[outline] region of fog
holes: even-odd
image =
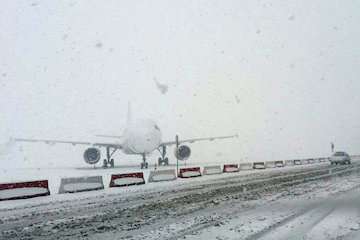
[[[193,144],[191,161],[217,160],[231,162],[326,156],[330,155],[330,142],[334,142],[336,149],[355,154],[360,152],[360,112],[359,107],[360,77],[360,2],[355,1],[127,1],[23,1],[3,0],[0,9],[0,143],[6,143],[10,137],[24,137],[79,140],[94,140],[93,134],[108,134],[119,135],[125,124],[128,102],[132,103],[134,117],[154,118],[162,130],[164,141],[173,140],[176,134],[184,138],[239,134],[239,139]],[[1,168],[24,166],[85,165],[82,157],[83,147],[22,144],[22,148],[5,147],[10,153],[0,158]],[[139,158],[117,153],[116,164],[126,163]],[[150,158],[151,163],[159,156],[155,152]]]

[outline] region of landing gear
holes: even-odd
[[[162,156],[158,158],[158,165],[160,166],[164,165],[165,166],[169,165],[169,160],[166,156],[166,147],[164,144],[161,148],[163,149],[161,151],[159,147],[158,151],[159,151],[161,155]]]
[[[147,169],[148,167],[148,163],[146,161],[146,155],[145,154],[141,155],[143,156],[143,162],[141,164],[141,169]]]
[[[115,148],[110,154],[110,147],[106,147],[106,159],[103,160],[103,168],[109,168],[107,167],[114,168],[114,160],[115,159],[111,158],[116,151],[117,149]]]

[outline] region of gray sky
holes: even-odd
[[[285,159],[329,155],[331,140],[338,149],[360,154],[360,80],[360,1],[352,1],[184,1],[24,1],[2,0],[0,10],[0,142],[4,142],[11,136],[53,138],[80,140],[94,139],[91,135],[95,133],[120,134],[125,122],[127,102],[131,100],[136,117],[149,117],[157,120],[163,132],[164,140],[173,139],[176,133],[185,138],[239,133],[240,138],[234,141],[194,144],[192,160],[218,159],[224,161]],[[26,155],[28,164],[43,165],[50,161],[83,164],[81,147],[77,149],[61,146],[32,145],[19,154]],[[168,85],[168,91],[162,94],[155,83]],[[117,155],[118,161],[134,159],[124,155]]]

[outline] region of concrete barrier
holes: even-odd
[[[223,167],[223,172],[226,173],[233,172],[237,172],[239,171],[239,167],[238,164],[225,164]]]
[[[217,166],[205,166],[203,170],[203,174],[205,175],[220,174],[222,173],[222,170],[220,165],[215,165]]]
[[[325,162],[329,161],[329,158],[320,158],[319,161],[321,162]]]
[[[284,167],[284,161],[280,160],[279,161],[275,161],[275,166],[278,167]]]
[[[144,175],[143,177],[143,172],[135,172],[137,173],[133,173],[115,174],[111,175],[111,179],[109,187],[121,187],[134,185],[138,185],[145,184]]]
[[[8,200],[25,199],[30,198],[50,195],[50,193],[48,185],[48,180],[40,180],[40,181],[18,182],[14,183],[10,183],[0,184],[0,201]]]
[[[285,160],[285,166],[293,166],[294,164],[294,160]]]
[[[275,168],[276,167],[275,162],[276,161],[268,161],[266,162],[265,163],[265,168]]]
[[[163,170],[159,170],[151,171],[148,180],[148,182],[152,182],[169,181],[176,180],[177,176],[176,175],[176,170],[174,169],[167,169]]]
[[[265,169],[266,167],[265,166],[265,162],[254,162],[253,164],[253,168],[256,169]]]
[[[302,161],[300,160],[294,160],[294,165],[302,165]]]
[[[253,163],[240,163],[239,165],[239,169],[242,170],[249,170],[253,169]]]
[[[179,177],[184,178],[198,177],[202,175],[201,174],[200,167],[193,167],[191,168],[180,168],[179,173]]]
[[[307,159],[302,159],[301,162],[302,165],[309,164],[309,160]]]
[[[308,159],[308,163],[310,164],[314,164],[315,163],[315,159]]]
[[[59,194],[68,193],[72,193],[88,191],[92,191],[104,189],[104,186],[102,176],[89,176],[87,177],[66,178],[62,178],[61,181],[59,190]]]

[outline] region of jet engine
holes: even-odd
[[[182,145],[178,147],[177,152],[175,148],[175,157],[180,160],[186,160],[190,157],[191,153],[191,151],[190,147],[189,147],[185,145]]]
[[[100,161],[101,154],[100,150],[96,148],[90,148],[86,149],[83,156],[86,163],[91,164],[95,164]]]

